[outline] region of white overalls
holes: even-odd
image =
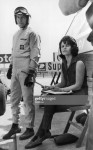
[[[25,86],[24,85],[25,78],[27,77],[27,74],[23,73],[22,71],[28,72],[30,68],[36,68],[37,66],[33,60],[34,60],[40,57],[40,39],[39,35],[37,35],[32,31],[30,27],[25,28],[27,29],[21,29],[14,35],[13,39],[13,43],[12,58],[11,62],[13,65],[12,75],[11,82],[11,106],[13,118],[13,123],[17,123],[18,125],[19,118],[20,108],[19,106],[21,98],[23,97],[24,105],[25,114],[27,126],[28,128],[32,128],[34,126],[35,112],[35,108],[33,100],[33,91],[34,86],[29,87]]]

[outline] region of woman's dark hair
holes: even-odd
[[[76,57],[78,54],[79,49],[78,48],[76,40],[72,37],[70,36],[65,36],[60,40],[59,45],[60,55],[58,55],[62,58],[66,58],[65,57],[62,53],[61,50],[61,46],[62,42],[65,43],[69,44],[70,46],[71,44],[71,53],[73,57]]]

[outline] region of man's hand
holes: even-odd
[[[29,70],[29,72],[24,82],[24,85],[28,87],[32,86],[32,84],[33,86],[35,82],[36,72],[33,70]]]
[[[11,63],[7,72],[7,75],[6,75],[8,79],[11,79],[12,75],[12,65]]]

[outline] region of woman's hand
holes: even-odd
[[[57,92],[62,92],[61,88],[57,87],[54,87],[54,89],[52,89],[52,91]]]
[[[60,92],[68,92],[71,91],[67,88],[62,88],[56,87],[51,91]]]
[[[42,90],[43,91],[51,90],[55,87],[53,86],[44,86]]]

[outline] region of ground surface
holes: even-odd
[[[0,147],[10,150],[15,150],[13,141],[12,139],[10,140],[2,140],[2,136],[9,131],[9,130],[11,126],[12,120],[10,104],[7,104],[7,107],[6,112],[3,117],[2,115],[0,118]],[[85,148],[86,136],[84,140],[81,148],[77,148],[75,147],[75,143],[73,144],[62,146],[56,146],[53,139],[48,139],[44,141],[42,145],[36,148],[33,149],[36,150],[79,150],[77,149],[81,150],[85,150]],[[54,134],[61,134],[63,132],[65,124],[68,118],[69,114],[70,113],[66,112],[64,113],[56,113],[54,116],[52,124],[52,128],[51,133]],[[43,109],[40,109],[37,105],[36,107],[36,113],[35,128],[35,132],[36,132],[40,123],[43,113]],[[20,142],[19,137],[20,133],[17,137],[17,150],[25,150],[24,146],[29,142],[29,140],[21,141]],[[25,129],[24,116],[24,113],[22,107],[22,102],[21,105],[21,112],[20,121],[20,125],[22,129],[22,133]],[[76,128],[72,127],[70,128],[70,132],[74,134],[75,135],[79,136],[80,133]]]
[[[14,143],[12,139],[10,140],[2,140],[2,136],[8,132],[11,126],[12,122],[11,107],[10,103],[10,99],[9,96],[7,102],[6,107],[6,111],[4,115],[2,116],[0,116],[0,147],[3,148],[10,150],[15,150],[15,148]],[[79,150],[85,150],[86,136],[80,149],[75,147],[75,143],[73,144],[62,146],[56,146],[53,139],[48,139],[44,141],[42,145],[37,147],[38,148],[34,148],[34,150]],[[69,116],[69,113],[67,112],[63,113],[56,113],[54,116],[52,123],[52,128],[51,133],[54,134],[61,134],[63,131],[67,120]],[[36,106],[36,110],[35,127],[35,132],[36,132],[41,121],[43,113],[43,109],[40,109],[37,104]],[[20,106],[21,108],[20,125],[21,129],[22,127],[22,133],[25,129],[25,127],[26,125],[24,121],[25,121],[25,118],[23,110],[23,104],[22,101]],[[20,142],[19,138],[20,133],[18,136],[17,134],[17,150],[25,150],[24,146],[28,143],[30,139],[29,140],[21,141]],[[50,85],[51,79],[52,78],[47,78],[39,77],[41,78],[37,78],[37,81],[42,84],[45,85]],[[73,127],[71,127],[69,131],[75,135],[79,136],[80,132],[80,131]],[[35,87],[34,94],[36,95],[40,95],[41,89],[41,87],[40,86],[36,84]],[[8,87],[10,87],[10,81],[2,77],[3,80]]]

